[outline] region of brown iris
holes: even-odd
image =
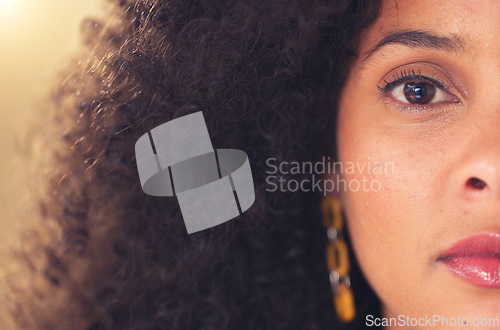
[[[404,85],[404,95],[408,102],[412,104],[426,104],[432,101],[434,97],[436,92],[436,88],[432,84],[425,82],[409,82]]]

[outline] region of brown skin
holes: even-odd
[[[353,173],[343,175],[346,180],[378,179],[384,187],[379,191],[340,192],[356,256],[366,277],[382,301],[384,317],[403,315],[413,317],[440,315],[447,317],[500,317],[500,290],[478,287],[454,275],[437,258],[451,245],[469,235],[482,232],[500,233],[500,87],[500,3],[496,0],[447,0],[397,1],[383,1],[381,16],[363,35],[359,58],[353,65],[340,102],[338,122],[338,157],[341,162],[395,163],[394,170],[384,174]],[[414,71],[448,86],[447,92],[438,88],[433,102],[423,106],[412,106],[396,88],[384,94],[376,86],[382,87],[405,71]],[[381,47],[366,58],[367,54],[388,33],[407,30],[423,31],[463,43],[450,48],[416,47],[393,43]],[[467,183],[473,177],[481,179],[486,185],[482,190]]]

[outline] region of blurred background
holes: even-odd
[[[26,126],[26,122],[36,109],[37,98],[46,90],[46,86],[51,84],[51,79],[68,57],[75,53],[80,40],[79,33],[80,24],[83,18],[89,16],[101,16],[104,0],[0,0],[0,243],[2,247],[8,245],[9,241],[17,238],[15,231],[20,226],[17,216],[23,210],[22,199],[27,178],[20,165],[21,160],[18,156]],[[3,314],[4,309],[0,305],[0,329],[9,329]]]

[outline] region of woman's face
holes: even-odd
[[[359,57],[353,65],[341,97],[338,121],[338,157],[341,162],[357,164],[356,171],[344,171],[344,180],[366,181],[365,189],[347,189],[341,192],[354,250],[366,277],[382,301],[384,316],[467,318],[470,324],[474,318],[500,317],[500,14],[500,2],[496,0],[443,0],[399,1],[383,1],[381,16],[362,36]],[[435,323],[440,327],[447,323]]]

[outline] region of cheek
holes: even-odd
[[[343,178],[348,184],[354,182],[370,182],[367,186],[377,187],[376,191],[369,189],[360,189],[356,191],[352,189],[346,189],[341,196],[350,236],[357,259],[366,278],[381,299],[387,305],[393,305],[388,300],[401,293],[401,284],[394,280],[394,278],[407,278],[406,271],[417,268],[406,261],[409,251],[415,243],[412,219],[409,219],[408,207],[399,201],[409,192],[401,191],[402,183],[396,171],[402,166],[391,154],[377,149],[372,141],[357,140],[356,146],[352,146],[345,149],[339,149],[339,160],[345,164],[352,162],[355,166],[359,164],[390,164],[394,161],[394,174],[391,167],[385,168],[390,172],[379,174],[369,173],[365,170],[352,173],[344,171]],[[405,264],[405,269],[398,268],[401,264]],[[391,274],[396,276],[387,276]]]
[[[404,301],[403,293],[415,289],[413,296],[418,301],[418,284],[428,270],[430,254],[426,247],[430,245],[428,233],[432,231],[434,214],[438,211],[442,183],[438,179],[443,177],[442,164],[436,161],[431,148],[419,144],[419,148],[407,142],[397,139],[386,129],[382,129],[364,120],[360,114],[349,114],[349,118],[345,118],[345,112],[341,109],[339,115],[337,140],[339,161],[345,164],[353,164],[354,170],[349,172],[345,165],[342,177],[346,182],[347,189],[340,192],[354,250],[358,261],[366,277],[381,299],[391,305],[398,301]],[[359,189],[349,189],[349,182],[367,182]],[[363,109],[358,106],[352,105],[348,109]],[[350,188],[359,186],[355,184]]]
[[[402,157],[389,152],[387,148],[378,148],[379,145],[384,145],[383,141],[371,139],[362,139],[363,134],[352,143],[351,134],[356,134],[356,130],[346,128],[347,135],[339,141],[339,160],[344,164],[353,164],[355,171],[349,171],[345,167],[342,176],[346,183],[347,189],[341,189],[341,197],[354,249],[360,264],[368,278],[375,275],[387,273],[391,266],[390,262],[398,252],[403,252],[401,244],[408,244],[410,236],[412,223],[408,210],[410,206],[400,202],[407,199],[408,194],[417,193],[404,184],[399,173],[404,165]],[[366,182],[366,186],[356,190],[359,182]],[[417,194],[426,194],[421,191]]]

